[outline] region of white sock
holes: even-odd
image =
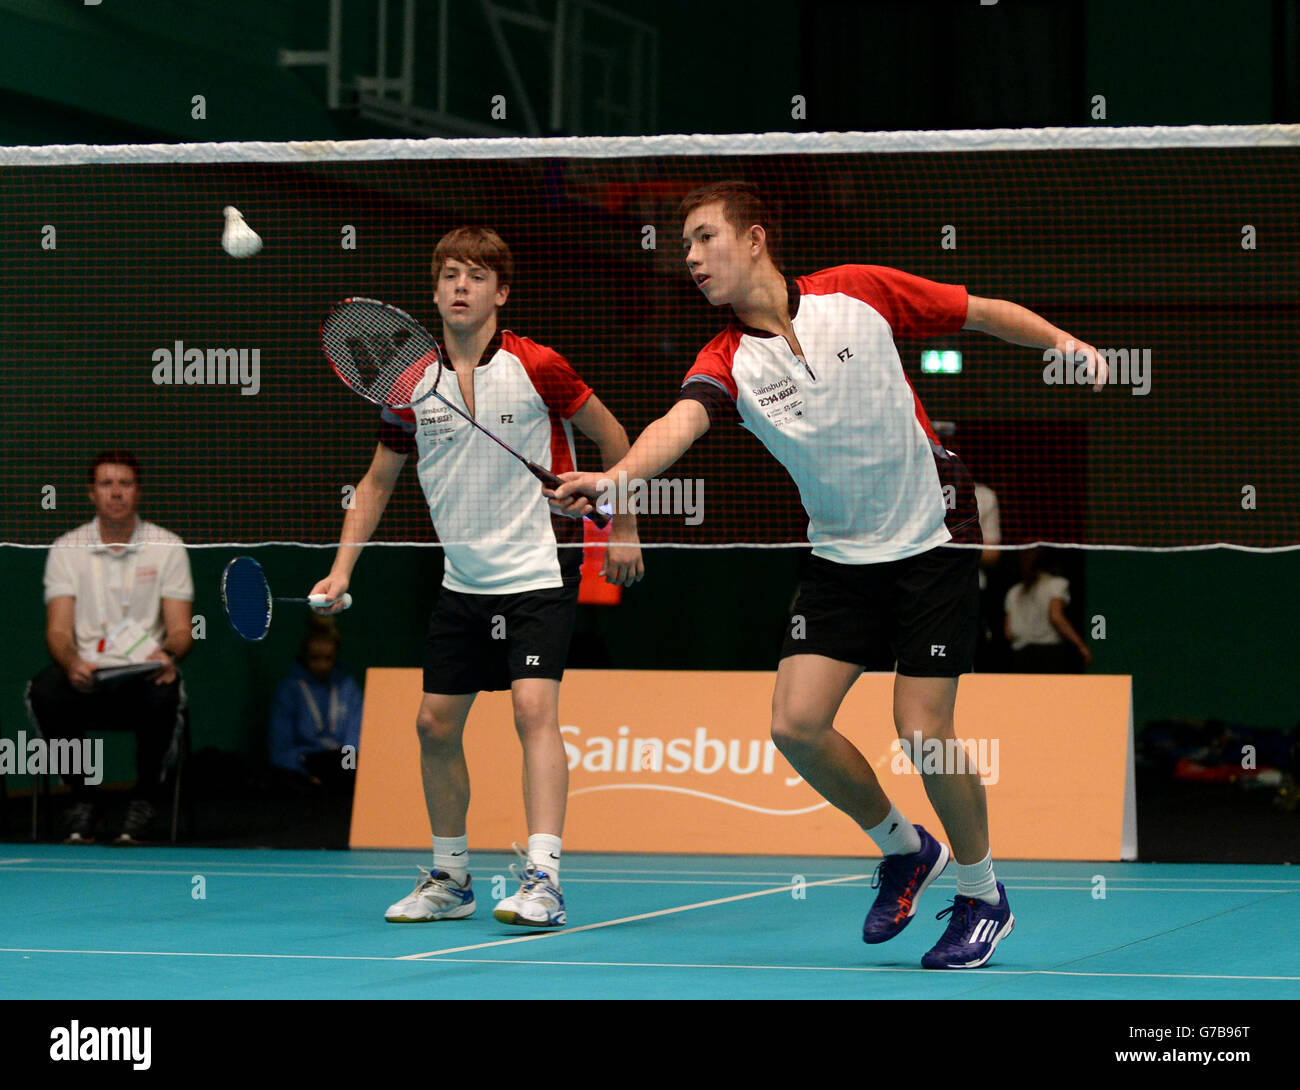
[[[899,855],[914,854],[921,849],[921,839],[915,828],[899,811],[896,806],[891,803],[890,813],[880,823],[872,828],[864,830],[880,849],[883,855]]]
[[[461,886],[465,885],[468,875],[469,860],[467,842],[467,835],[456,837],[439,837],[435,835],[433,839],[434,858],[433,863],[434,872],[444,871]]]
[[[528,843],[528,858],[538,869],[549,875],[558,889],[562,837],[549,834],[531,834]]]
[[[1000,904],[1000,896],[996,887],[996,880],[992,866],[991,851],[978,863],[967,865],[957,863],[957,896],[978,899],[993,905]]]

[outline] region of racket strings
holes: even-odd
[[[410,403],[427,366],[438,361],[437,343],[415,320],[389,305],[353,298],[334,311],[320,331],[326,355],[343,381],[363,396],[375,402],[396,406]]]
[[[259,639],[269,628],[272,608],[268,584],[260,567],[235,561],[228,569],[222,591],[224,604],[229,620],[238,633],[249,639]]]

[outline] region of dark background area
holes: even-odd
[[[659,410],[716,320],[674,272],[671,248],[655,259],[653,295],[628,308],[625,283],[646,281],[644,253],[609,241],[650,221],[670,231],[674,189],[691,164],[579,165],[560,178],[516,164],[452,195],[429,198],[429,165],[391,171],[193,168],[182,181],[145,166],[126,172],[5,170],[5,192],[14,196],[0,225],[6,373],[55,359],[43,397],[8,401],[0,430],[10,501],[0,512],[2,549],[9,654],[0,665],[0,731],[11,738],[22,724],[20,687],[42,664],[41,543],[90,516],[79,494],[81,465],[94,448],[124,439],[141,448],[149,473],[143,514],[196,540],[329,540],[339,487],[362,473],[374,432],[367,412],[317,371],[281,384],[264,362],[265,394],[248,400],[240,443],[216,434],[234,390],[141,388],[142,354],[176,339],[236,345],[274,325],[286,356],[314,353],[309,334],[325,301],[356,289],[333,241],[341,206],[362,210],[362,237],[384,236],[383,252],[359,250],[373,294],[407,297],[439,229],[486,209],[517,246],[521,266],[509,324],[568,353],[635,432]],[[959,421],[953,445],[1000,494],[1009,541],[1039,537],[1053,481],[1068,480],[1059,525],[1078,526],[1082,483],[1090,496],[1081,540],[1170,545],[1230,540],[1257,545],[1295,544],[1299,486],[1289,440],[1298,400],[1295,175],[1292,151],[1160,153],[1157,174],[1125,152],[1056,174],[1024,157],[1008,174],[993,155],[970,155],[955,175],[937,176],[918,155],[818,165],[844,181],[835,202],[813,203],[815,188],[780,176],[780,164],[744,164],[775,184],[803,233],[790,272],[851,260],[880,262],[1022,302],[1099,345],[1144,338],[1163,362],[1149,399],[1115,396],[1062,415],[1027,352],[966,334],[962,377],[913,376],[930,416]],[[584,124],[554,130],[544,121],[549,52],[513,37],[543,133],[734,132],[1284,123],[1300,122],[1296,0],[1242,2],[876,3],[637,4],[611,4],[657,31],[657,96],[637,128],[588,108]],[[327,5],[316,0],[263,4],[0,0],[0,144],[340,139],[413,135],[325,105],[323,72],[277,65],[279,50],[320,48]],[[1287,732],[1297,724],[1293,622],[1300,610],[1300,552],[1255,555],[1222,549],[1169,555],[1097,550],[1069,556],[1078,625],[1106,617],[1093,672],[1133,674],[1136,724],[1177,719]],[[675,669],[771,669],[799,563],[797,550],[650,550],[649,580],[613,609],[584,608],[572,664]],[[247,647],[225,629],[215,591],[225,550],[191,553],[206,638],[186,665],[197,749],[236,755],[251,770],[263,759],[267,702],[300,637],[295,623],[279,623],[266,644]],[[359,565],[343,655],[352,668],[415,664],[442,560],[435,549],[388,545]],[[1157,761],[1141,795],[1144,857],[1153,858],[1150,830],[1168,827],[1167,852],[1214,859],[1300,857],[1295,815],[1267,835],[1223,835],[1224,813],[1270,812],[1263,794],[1179,795]],[[475,8],[461,8],[447,74],[449,108],[487,126],[490,94],[514,95]],[[294,240],[243,264],[212,254],[213,224],[195,221],[190,201],[240,184],[269,196],[258,229]],[[787,486],[743,436],[726,439],[740,481],[713,493],[754,539],[798,518]],[[376,47],[368,3],[346,4],[344,75],[365,72]],[[327,549],[260,549],[275,585],[325,573]],[[428,540],[413,474],[383,529],[390,541]],[[43,264],[28,256],[34,231],[53,218],[79,242]],[[1206,239],[1264,222],[1248,272],[1230,243],[1219,252]],[[417,99],[428,100],[436,67],[435,32],[421,22]],[[946,256],[932,244],[935,217],[980,227]],[[1261,485],[1259,517],[1228,521],[1242,480]],[[63,499],[57,512],[39,512],[36,496],[53,471]],[[759,520],[746,489],[788,490]],[[715,472],[716,436],[682,472]],[[110,778],[129,778],[129,755],[110,745]],[[307,477],[286,470],[310,456],[318,471]],[[555,282],[583,286],[555,306]],[[206,96],[207,118],[191,117],[192,95]],[[97,379],[90,397],[73,381],[77,373]],[[295,411],[305,400],[321,407],[315,421]],[[516,109],[499,134],[523,132]],[[262,535],[268,516],[292,532]],[[1087,449],[1061,447],[1082,431]]]

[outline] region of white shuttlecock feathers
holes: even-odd
[[[232,206],[226,206],[223,211],[225,224],[222,235],[222,246],[226,253],[235,258],[245,258],[253,256],[261,250],[263,244],[259,235],[248,226],[239,210]]]

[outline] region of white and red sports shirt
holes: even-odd
[[[733,323],[701,350],[684,380],[681,397],[702,401],[713,416],[733,403],[742,425],[756,435],[793,477],[809,516],[808,537],[815,555],[847,565],[898,560],[954,540],[973,540],[970,523],[978,524],[970,478],[959,461],[941,446],[904,372],[894,339],[931,337],[956,333],[966,321],[968,297],[965,287],[937,283],[887,267],[846,264],[789,281],[791,324],[805,357],[797,358],[784,337]]]
[[[445,558],[443,586],[462,593],[501,594],[560,587],[577,574],[582,549],[558,547],[583,540],[580,521],[552,515],[537,480],[514,458],[432,396],[408,409],[383,411],[379,440],[399,454],[418,452],[417,472]],[[546,347],[502,329],[489,342],[473,374],[474,418],[525,457],[557,474],[572,470],[575,464],[571,419],[593,393],[561,355]],[[468,413],[455,372],[447,362],[437,392]],[[434,383],[434,373],[426,371],[412,393],[415,401]]]

